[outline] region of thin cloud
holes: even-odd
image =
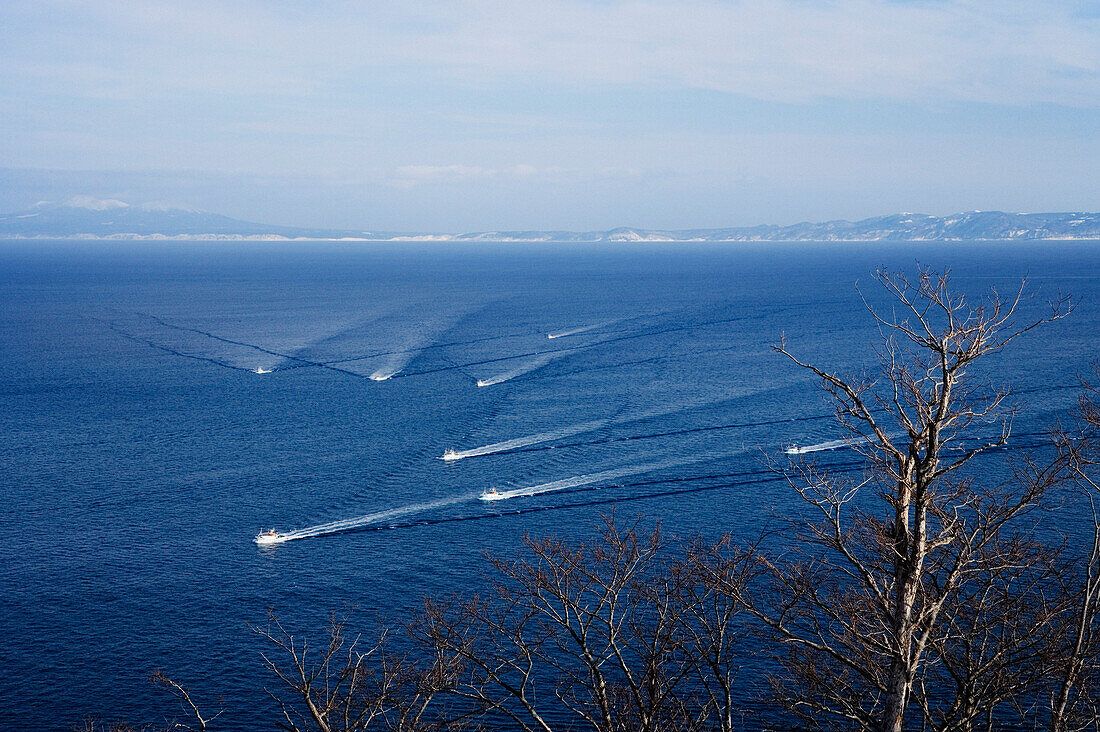
[[[605,228],[625,222],[658,228],[860,216],[896,209],[946,212],[970,208],[1087,209],[1098,197],[1096,116],[1100,101],[1100,17],[1093,3],[1062,0],[549,0],[538,3],[491,0],[350,3],[343,0],[141,0],[5,0],[0,27],[0,101],[4,102],[0,155],[10,172],[0,198],[20,205],[87,192],[105,198],[180,200],[247,218],[390,229]]]
[[[1092,107],[1100,103],[1100,20],[1080,2],[945,0],[937,2],[766,0],[656,2],[649,0],[598,3],[564,0],[520,4],[507,0],[319,5],[197,1],[184,4],[58,0],[55,4],[90,23],[97,38],[118,40],[92,50],[96,58],[80,58],[88,38],[86,25],[60,25],[39,44],[36,73],[58,82],[65,63],[46,66],[54,55],[84,66],[83,76],[112,96],[129,87],[155,95],[160,88],[228,94],[271,93],[311,96],[345,93],[351,106],[366,101],[358,92],[365,76],[398,68],[415,69],[427,77],[474,85],[513,83],[580,85],[620,84],[702,88],[776,101],[801,102],[818,98],[962,101],[1013,105],[1051,103]],[[7,11],[10,37],[20,32],[28,3],[17,0]],[[17,54],[36,53],[12,37]]]
[[[518,164],[497,169],[460,165],[417,165],[397,166],[386,182],[398,188],[407,189],[426,184],[453,184],[473,181],[504,180],[561,183],[637,177],[643,174],[640,169],[608,167],[588,170],[556,166],[542,167],[526,164]]]

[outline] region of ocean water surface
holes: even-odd
[[[258,656],[264,642],[247,628],[273,608],[290,628],[318,633],[332,611],[401,619],[424,595],[478,588],[490,571],[483,554],[512,554],[525,532],[581,539],[607,511],[659,520],[670,534],[749,537],[796,505],[762,461],[794,444],[838,460],[838,434],[813,380],[772,350],[780,338],[805,359],[851,373],[872,367],[878,332],[854,283],[872,304],[888,302],[872,276],[876,268],[950,267],[958,288],[976,296],[992,286],[1011,292],[1026,276],[1036,297],[1022,303],[1024,315],[1042,315],[1046,300],[1066,291],[1080,302],[1072,316],[1033,333],[989,362],[981,377],[1013,388],[1019,445],[1033,443],[1077,399],[1076,383],[1096,357],[1100,298],[1100,244],[1092,242],[913,244],[354,244],[47,242],[0,241],[0,661],[0,728],[67,729],[86,715],[154,723],[177,709],[146,677],[159,668],[183,683],[230,728],[270,728],[274,718]],[[264,549],[252,537],[266,527],[294,533],[295,540]],[[493,488],[504,500],[477,500]]]

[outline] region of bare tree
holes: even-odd
[[[874,379],[842,376],[799,359],[782,344],[776,349],[819,378],[866,469],[856,478],[831,474],[801,459],[788,479],[816,519],[797,521],[801,559],[779,558],[770,561],[771,588],[753,603],[757,616],[769,625],[788,649],[786,682],[776,687],[791,709],[812,725],[830,728],[844,723],[858,728],[901,732],[921,679],[922,667],[946,616],[951,614],[974,573],[999,571],[998,561],[1012,567],[1012,556],[1001,556],[998,541],[1006,527],[1038,504],[1050,482],[1043,478],[1013,484],[1010,490],[986,492],[959,471],[978,455],[1008,443],[1011,421],[1001,408],[1007,393],[978,383],[970,372],[973,362],[998,352],[1031,328],[1062,317],[1071,309],[1066,299],[1053,303],[1048,315],[1020,324],[1016,316],[1025,288],[1005,299],[995,291],[976,305],[951,289],[948,275],[922,270],[915,282],[883,270],[877,277],[901,315],[867,307],[883,334],[880,375]],[[993,425],[997,432],[989,439],[979,439],[983,425]]]
[[[268,626],[252,628],[282,652],[277,656],[263,654],[266,669],[281,683],[275,690],[266,689],[279,708],[282,719],[278,726],[291,732],[358,732],[371,729],[381,729],[405,732],[434,729],[457,729],[457,724],[428,718],[429,711],[443,685],[440,668],[430,665],[426,668],[410,661],[407,655],[395,655],[385,652],[386,631],[371,645],[363,647],[360,635],[349,636],[346,631],[346,618],[332,617],[326,646],[317,649],[287,631],[273,613],[269,613]]]
[[[195,723],[172,722],[169,726],[168,730],[185,730],[191,732],[206,732],[210,724],[223,714],[223,709],[208,717],[204,715],[186,688],[166,675],[161,670],[157,670],[150,677],[151,681],[166,688],[170,694],[178,699],[184,707],[189,717],[195,718]]]
[[[1100,507],[1096,504],[1100,496],[1100,481],[1096,475],[1100,466],[1100,391],[1094,383],[1083,381],[1084,391],[1072,416],[1072,428],[1056,430],[1055,437],[1061,458],[1066,462],[1074,484],[1085,498],[1091,510],[1091,534],[1088,553],[1074,573],[1067,572],[1069,584],[1067,591],[1072,597],[1071,606],[1064,616],[1062,643],[1051,675],[1053,679],[1050,695],[1050,729],[1054,732],[1067,732],[1071,730],[1100,729]]]
[[[729,732],[742,726],[750,711],[738,704],[735,693],[744,680],[741,666],[755,654],[758,635],[746,632],[750,626],[745,595],[762,571],[758,546],[736,547],[726,535],[716,545],[698,541],[687,546],[685,558],[674,565],[674,570],[681,578],[672,589],[679,594],[680,618],[679,623],[684,640],[685,653],[694,671],[693,683],[704,696],[698,707],[701,716],[714,719],[718,730]]]
[[[98,719],[93,717],[87,717],[78,724],[71,726],[72,732],[144,732],[150,728],[148,726],[139,728],[124,722],[108,723],[104,723]]]
[[[1048,547],[1025,535],[1001,536],[985,545],[957,586],[941,612],[940,628],[929,644],[927,661],[923,666],[913,695],[926,727],[944,732],[964,732],[999,729],[1010,723],[1036,722],[1035,701],[1040,699],[1057,652],[1059,632],[1063,615],[1071,604],[1060,573],[1065,569],[1059,549]]]
[[[1007,478],[995,481],[975,468],[975,457],[1009,444],[1012,414],[1005,407],[1006,392],[983,384],[974,362],[1000,352],[1021,334],[1068,314],[1071,304],[1059,299],[1045,316],[1018,322],[1024,287],[1006,299],[995,292],[975,304],[953,291],[947,274],[921,271],[916,282],[882,271],[877,278],[894,303],[891,313],[867,305],[882,334],[881,373],[873,378],[843,376],[799,359],[782,344],[776,350],[818,378],[861,465],[854,473],[833,471],[801,457],[777,469],[802,501],[803,515],[789,516],[788,534],[739,549],[728,539],[671,544],[659,532],[606,518],[595,541],[574,543],[526,537],[520,558],[494,559],[488,594],[428,600],[401,639],[383,632],[371,644],[346,631],[346,620],[333,617],[325,644],[316,647],[290,633],[273,614],[257,632],[273,645],[263,662],[278,684],[268,690],[281,715],[279,726],[291,732],[416,731],[506,726],[532,732],[587,728],[600,732],[738,729],[743,664],[761,649],[780,662],[771,679],[773,695],[808,728],[900,732],[908,727],[953,732],[999,729],[1010,721],[1060,732],[1100,727],[1100,517],[1095,499],[1100,498],[1100,401],[1093,387],[1077,408],[1075,428],[1055,434],[1053,456],[1022,455]],[[1037,527],[1056,488],[1069,480],[1092,502],[1091,553],[1079,558],[1068,543],[1051,545]],[[157,675],[197,721],[185,729],[205,730],[210,723],[181,685]]]
[[[502,579],[494,581],[492,598],[427,602],[417,632],[426,645],[453,659],[456,672],[450,692],[483,711],[487,719],[504,719],[521,729],[546,731],[579,726],[601,731],[731,729],[731,695],[734,684],[739,586],[742,556],[723,554],[719,548],[689,551],[674,561],[666,560],[661,532],[642,533],[636,523],[623,529],[607,518],[598,541],[572,546],[556,540],[524,540],[530,558],[492,561]],[[716,591],[713,578],[720,573],[725,591]]]
[[[76,732],[206,732],[210,726],[225,710],[221,710],[207,717],[193,699],[190,691],[181,684],[165,675],[162,671],[157,670],[148,678],[151,682],[166,689],[170,695],[179,700],[185,713],[186,722],[176,719],[166,722],[164,726],[149,724],[138,726],[123,721],[106,724],[95,718],[87,718],[79,725],[72,728]]]

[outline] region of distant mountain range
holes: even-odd
[[[98,199],[82,196],[62,203],[41,202],[29,210],[0,215],[0,237],[152,239],[168,238],[283,239],[310,238],[328,239],[343,235],[330,230],[274,226],[243,221],[199,210],[158,204],[132,205],[122,201]]]
[[[286,227],[247,222],[203,211],[156,204],[132,205],[121,201],[78,197],[63,203],[40,203],[30,210],[0,215],[0,238],[180,239],[271,240],[330,239],[364,241],[633,242],[652,241],[749,242],[760,241],[886,241],[1051,240],[1100,239],[1100,213],[1037,213],[969,212],[943,217],[908,213],[887,215],[854,222],[842,221],[712,229],[670,230],[619,228],[606,231],[502,231],[455,234],[377,232]]]

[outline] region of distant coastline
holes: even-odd
[[[109,235],[80,234],[72,235],[0,235],[0,240],[21,241],[84,241],[95,242],[124,241],[147,242],[216,242],[295,243],[326,242],[356,244],[409,243],[614,243],[800,243],[804,243],[945,242],[1047,242],[1100,241],[1100,234],[1084,236],[1050,236],[977,238],[908,238],[892,237],[870,238],[808,238],[792,239],[770,238],[665,238],[654,236],[625,239],[508,238],[504,236],[461,235],[399,235],[392,237],[291,237],[276,235],[183,234],[177,235],[120,233]]]
[[[887,241],[937,242],[994,241],[1083,241],[1100,239],[1100,213],[1008,213],[996,211],[974,211],[945,216],[905,213],[875,217],[853,222],[844,220],[787,225],[661,230],[624,227],[601,231],[533,230],[488,231],[468,233],[386,232],[289,227],[243,221],[204,211],[153,204],[138,205],[80,197],[61,204],[42,203],[29,210],[0,215],[0,238],[150,241],[250,241],[441,242],[564,243],[637,242],[864,242]]]

